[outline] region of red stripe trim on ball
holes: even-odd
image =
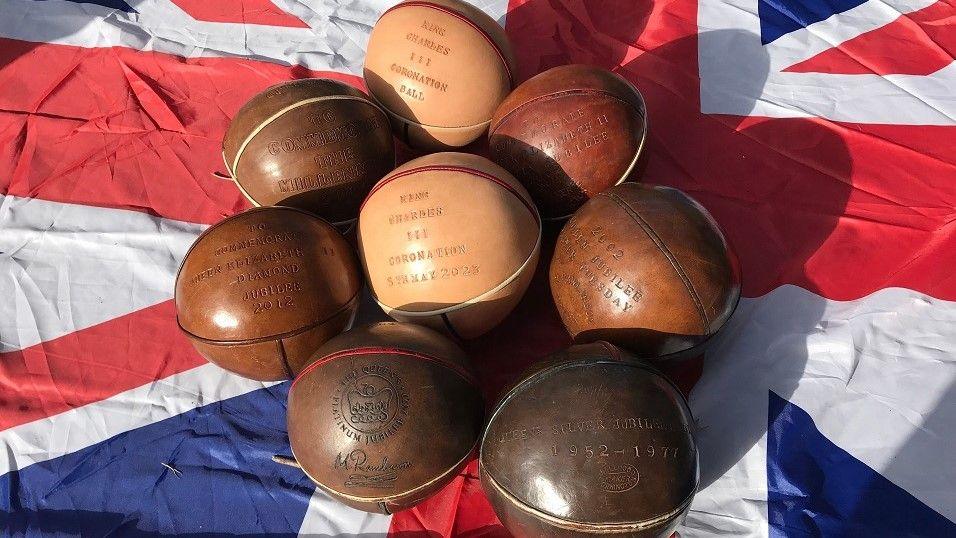
[[[640,116],[646,120],[646,103],[641,92],[632,86],[636,94],[644,107],[643,111],[632,103],[606,90],[591,88],[580,88],[558,91],[538,96],[523,102],[507,112],[501,118],[497,123],[489,124],[489,137],[514,114],[526,106],[536,102],[558,99],[566,97],[584,95],[601,95],[615,100],[637,111]]]
[[[380,18],[387,14],[403,7],[428,7],[445,13],[459,19],[467,24],[477,31],[491,46],[501,61],[504,67],[509,80],[509,86],[514,86],[514,77],[509,64],[503,52],[491,35],[478,25],[463,14],[446,7],[426,1],[410,1],[395,5],[384,12]]]
[[[439,364],[453,371],[470,383],[477,386],[477,381],[470,371],[458,364],[439,357],[397,348],[381,347],[361,347],[334,352],[315,361],[300,372],[293,381],[291,388],[294,388],[296,383],[307,374],[318,367],[343,357],[386,354],[392,354],[412,357]]]
[[[426,171],[448,171],[465,173],[486,179],[497,184],[518,198],[529,211],[540,227],[540,217],[536,208],[533,204],[523,196],[520,192],[507,182],[485,172],[472,168],[456,166],[432,165],[427,166],[417,167],[394,174],[383,179],[373,187],[361,205],[359,211],[361,212],[367,203],[375,193],[387,184],[396,179],[419,172]]]

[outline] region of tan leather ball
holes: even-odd
[[[380,107],[359,90],[332,79],[303,79],[275,85],[255,96],[240,109],[230,124],[223,141],[223,157],[228,170],[245,196],[256,206],[282,205],[306,209],[333,223],[343,223],[356,219],[359,205],[373,184],[395,166],[394,144],[387,117]]]
[[[365,81],[371,95],[388,112],[397,136],[413,147],[429,150],[438,150],[464,146],[484,133],[495,109],[511,90],[515,69],[515,60],[503,29],[483,11],[461,0],[409,0],[400,3],[385,12],[374,26],[368,44],[364,71]]]
[[[536,266],[540,249],[541,225],[537,211],[524,188],[506,171],[483,157],[459,153],[438,153],[415,159],[396,169],[375,186],[360,211],[358,230],[360,254],[373,295],[386,312],[395,319],[423,324],[465,338],[477,336],[491,329],[512,310],[526,290]]]
[[[390,322],[357,328],[330,340],[315,353],[314,361],[301,372],[290,389],[287,423],[292,451],[303,471],[326,492],[347,505],[370,512],[390,513],[414,506],[452,480],[475,451],[482,424],[484,406],[465,353],[456,344],[440,334],[422,326]]]
[[[276,207],[253,209],[227,218],[202,233],[185,256],[176,279],[175,301],[179,326],[200,353],[211,362],[240,375],[257,380],[277,380],[291,378],[322,343],[347,328],[356,310],[361,279],[355,254],[343,237],[328,223],[302,210]]]
[[[676,358],[695,351],[721,328],[735,310],[740,294],[740,273],[736,257],[715,220],[699,203],[677,189],[624,182],[593,197],[578,210],[561,231],[550,269],[551,290],[561,318],[576,342],[608,341],[628,349],[644,358]]]

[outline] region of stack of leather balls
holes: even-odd
[[[636,170],[649,126],[642,95],[623,78],[602,69],[577,65],[556,67],[515,86],[515,61],[503,29],[481,11],[459,0],[405,1],[384,12],[371,33],[364,73],[369,94],[333,80],[300,80],[277,85],[252,98],[234,117],[223,142],[223,157],[231,177],[256,208],[225,219],[202,234],[188,252],[177,277],[175,295],[179,326],[203,356],[227,370],[258,380],[294,379],[287,408],[291,449],[298,466],[321,488],[347,505],[384,514],[414,506],[451,480],[478,449],[481,483],[502,523],[516,536],[670,536],[686,512],[697,487],[698,466],[692,418],[682,395],[654,364],[696,354],[730,317],[740,294],[737,262],[718,225],[701,205],[676,189],[639,184]],[[545,220],[561,227],[550,268],[550,286],[560,316],[577,345],[544,359],[516,380],[487,411],[468,358],[457,342],[482,335],[504,320],[525,293],[537,265]],[[380,308],[397,321],[352,328],[364,280]],[[393,135],[422,155],[396,168]],[[487,134],[490,158],[453,151]],[[357,251],[340,231],[354,228]]]

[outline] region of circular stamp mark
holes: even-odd
[[[348,437],[367,443],[375,443],[383,440],[395,432],[404,424],[409,405],[409,397],[402,379],[393,370],[383,365],[370,364],[351,370],[340,382],[333,396],[332,409],[334,419],[341,429]]]
[[[636,487],[640,479],[640,474],[636,467],[626,463],[616,465],[608,465],[603,467],[601,471],[601,490],[613,493],[620,493],[628,491]]]

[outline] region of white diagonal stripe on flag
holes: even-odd
[[[68,334],[170,299],[176,272],[183,256],[205,226],[156,217],[141,212],[53,202],[36,199],[3,196],[0,200],[0,265],[6,277],[0,281],[0,293],[9,299],[0,304],[0,352],[22,349]]]
[[[249,380],[227,372],[211,364],[206,364],[126,391],[100,401],[8,429],[0,432],[0,446],[6,447],[6,458],[0,460],[0,475],[77,451],[125,432],[169,418],[199,407],[276,384]]]
[[[833,301],[789,284],[756,299],[742,299],[737,311],[706,356],[702,376],[691,393],[690,402],[697,424],[703,488],[696,496],[682,534],[685,538],[725,533],[732,536],[767,537],[767,484],[766,437],[768,418],[768,391],[772,391],[805,409],[830,440],[945,517],[956,520],[956,502],[951,485],[956,482],[956,468],[952,462],[953,422],[956,417],[956,304],[903,288],[888,288],[854,301]]]
[[[381,13],[399,1],[395,0],[362,0],[341,4],[333,0],[320,0],[306,4],[289,0],[275,2],[279,7],[301,19],[309,28],[198,21],[169,0],[128,0],[137,13],[133,14],[102,6],[58,0],[0,0],[0,37],[86,47],[122,47],[166,53],[186,57],[240,57],[290,65],[300,65],[310,69],[361,74],[365,48],[371,28]],[[503,24],[508,0],[476,0],[471,2]]]

